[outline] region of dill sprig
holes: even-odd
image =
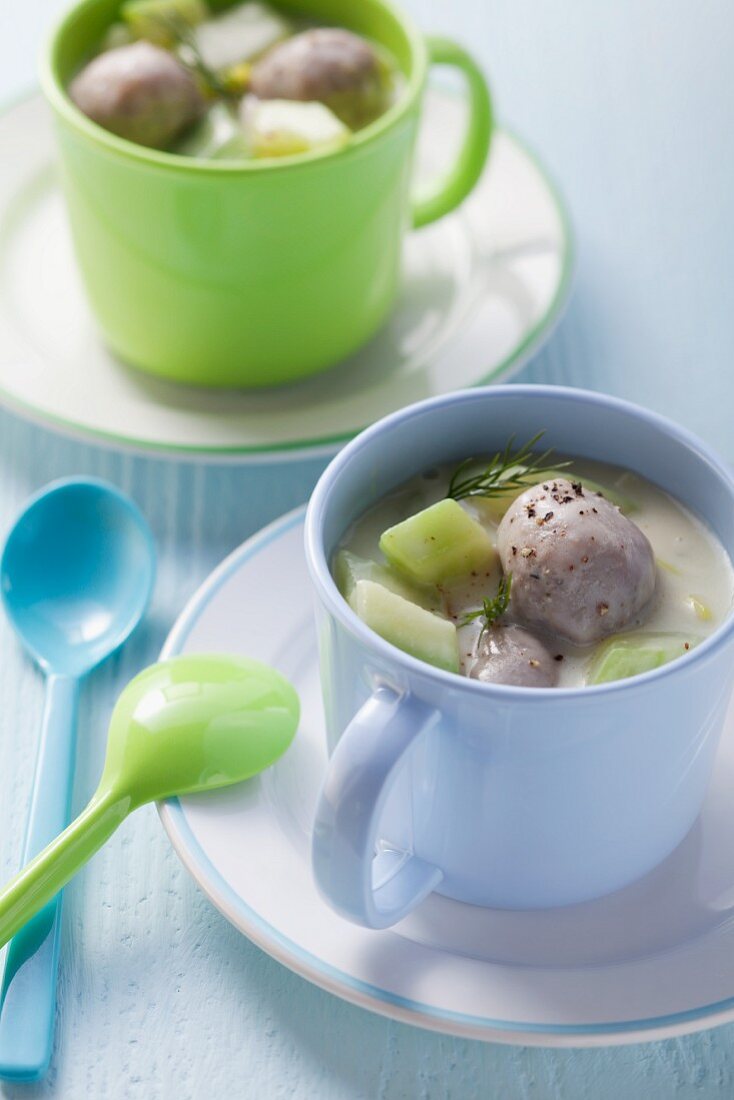
[[[446,497],[459,501],[473,496],[482,497],[491,497],[516,489],[520,491],[547,473],[565,468],[571,463],[565,462],[547,465],[554,452],[550,448],[538,456],[533,455],[533,449],[545,432],[540,431],[517,450],[513,450],[515,439],[514,435],[510,437],[503,451],[497,452],[484,469],[476,475],[465,476],[468,468],[475,462],[475,458],[467,458],[453,472]]]
[[[508,573],[500,578],[496,597],[490,598],[484,597],[482,608],[466,614],[459,625],[465,626],[479,618],[484,620],[479,637],[480,642],[484,634],[505,612],[509,605],[511,592],[512,574]]]
[[[197,42],[194,27],[176,13],[160,14],[152,18],[157,22],[163,32],[169,36],[178,50],[178,58],[184,66],[197,75],[214,94],[226,98],[230,96],[231,92],[215,71],[208,66],[203,57]]]

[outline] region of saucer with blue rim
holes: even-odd
[[[433,895],[402,923],[384,933],[367,930],[341,919],[324,903],[312,881],[309,856],[311,825],[326,755],[312,596],[303,548],[303,510],[298,508],[251,538],[217,568],[184,610],[166,642],[163,655],[211,650],[241,652],[273,664],[293,682],[302,700],[302,721],[293,747],[272,769],[241,787],[161,804],[160,817],[183,863],[210,899],[241,932],[286,966],[338,996],[386,1016],[456,1036],[544,1046],[585,1046],[630,1043],[677,1035],[734,1020],[734,799],[734,709],[730,715],[703,813],[680,847],[651,874],[617,893],[583,905],[533,912],[482,909]]]

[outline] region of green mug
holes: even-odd
[[[346,26],[386,46],[407,77],[400,101],[338,151],[276,160],[240,162],[187,159],[132,144],[97,126],[77,109],[65,92],[69,80],[117,15],[121,0],[82,0],[63,19],[52,34],[42,67],[42,86],[55,114],[61,157],[62,178],[76,252],[93,312],[109,347],[126,362],[158,376],[195,385],[257,387],[292,382],[330,367],[365,343],[384,321],[396,297],[403,232],[436,220],[456,207],[475,185],[485,162],[493,129],[489,90],[480,71],[465,50],[444,38],[426,38],[383,0],[277,0],[280,8]],[[410,177],[422,97],[430,63],[452,66],[462,71],[468,88],[468,119],[464,140],[452,171],[420,200],[410,200]]]

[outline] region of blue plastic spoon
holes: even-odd
[[[24,645],[47,676],[47,692],[23,857],[24,866],[68,824],[74,769],[77,694],[80,680],[125,641],[142,616],[149,601],[155,570],[155,549],[150,529],[134,504],[114,487],[96,479],[74,479],[54,482],[31,499],[9,533],[0,561],[0,586],[7,615]],[[10,941],[0,993],[0,1076],[15,1080],[35,1080],[44,1075],[50,1060],[53,1042],[60,929],[61,898],[60,894]]]

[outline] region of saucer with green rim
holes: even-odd
[[[72,436],[122,448],[177,457],[258,462],[330,455],[363,427],[405,404],[462,387],[508,378],[534,354],[549,335],[567,300],[572,266],[572,243],[563,204],[540,164],[516,136],[501,130],[495,136],[488,167],[471,197],[453,214],[406,237],[402,286],[394,313],[380,333],[354,356],[330,371],[295,385],[260,391],[208,390],[169,383],[130,369],[111,356],[98,337],[77,273],[55,169],[50,117],[39,96],[16,103],[0,117],[0,135],[6,166],[0,184],[0,402],[24,416]],[[427,96],[416,167],[418,176],[432,177],[451,161],[454,143],[460,139],[464,106],[459,96],[433,88]]]

